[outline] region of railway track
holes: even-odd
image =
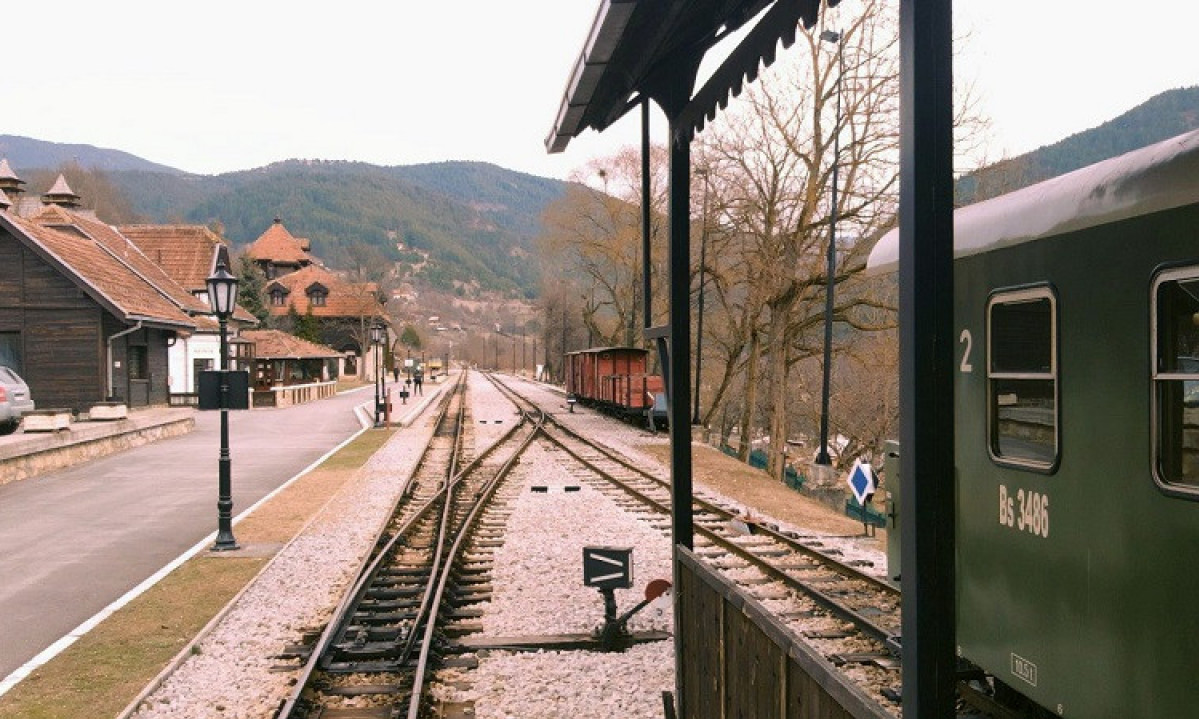
[[[500,439],[469,462],[465,459],[473,451],[466,436],[469,425],[464,375],[442,406],[434,435],[393,517],[376,544],[376,548],[324,632],[309,646],[296,648],[293,653],[305,661],[292,695],[274,715],[294,719],[360,719],[404,717],[414,719],[423,715],[425,681],[442,662],[446,639],[463,630],[461,623],[479,614],[470,606],[489,597],[489,547],[495,543],[494,527],[502,525],[503,509],[486,506],[522,448],[530,442],[537,431],[535,423],[518,422]]]
[[[838,666],[850,665],[873,676],[873,681],[896,685],[882,695],[894,701],[898,700],[899,662],[892,644],[901,624],[899,590],[825,549],[819,538],[783,531],[771,524],[757,522],[716,501],[696,496],[693,500],[695,552],[785,618],[804,625],[799,631]],[[579,435],[550,416],[543,427],[542,436],[575,464],[578,479],[607,494],[630,511],[641,513],[664,534],[670,532],[671,497],[669,480],[644,470],[632,461]],[[515,401],[526,407],[537,405],[507,386]]]

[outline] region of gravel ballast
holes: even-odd
[[[176,670],[140,703],[134,717],[205,719],[212,716],[266,719],[292,689],[293,672],[272,671],[278,652],[327,620],[340,598],[329,586],[347,586],[402,489],[432,431],[431,412],[394,436],[290,544],[280,552],[195,647]],[[615,592],[620,613],[640,601],[648,581],[671,576],[669,537],[638,515],[626,512],[607,496],[573,476],[561,453],[535,443],[521,460],[507,490],[512,497],[503,545],[496,549],[492,579],[493,593],[480,620],[484,635],[495,637],[588,633],[602,623],[603,605],[599,591],[582,586],[583,546],[634,547],[634,587]],[[575,652],[479,652],[477,669],[440,671],[433,694],[442,700],[473,702],[476,717],[494,718],[662,717],[662,692],[674,689],[673,641],[642,644],[621,653]],[[665,474],[663,466],[637,446],[667,439],[587,412],[566,413],[564,399],[539,385],[524,383],[518,386],[578,432]],[[513,405],[481,375],[473,372],[470,378],[471,415],[476,453],[494,442],[517,421]],[[630,630],[674,631],[669,594],[650,603],[630,621]],[[832,538],[827,545],[872,558],[882,568],[882,559],[857,540]],[[529,490],[533,484],[548,488],[544,493]]]

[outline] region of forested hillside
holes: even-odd
[[[960,178],[958,185],[959,204],[968,204],[985,199],[1081,168],[1172,137],[1199,128],[1199,86],[1176,89],[1161,93],[1114,119],[1023,155],[998,162],[974,174]]]
[[[127,203],[107,195],[94,206],[108,222],[186,222],[217,226],[237,248],[255,240],[278,215],[295,234],[312,240],[312,253],[334,267],[349,265],[347,249],[364,245],[372,247],[386,260],[404,262],[415,282],[437,289],[461,293],[468,288],[514,296],[535,297],[539,274],[533,254],[544,208],[564,193],[567,184],[482,163],[450,162],[391,167],[349,162],[291,160],[256,169],[213,176],[194,175],[151,163],[119,151],[0,136],[0,153],[30,185],[30,192],[43,192],[61,167],[75,163],[93,174],[99,168],[103,182],[76,179],[87,187],[112,187]]]

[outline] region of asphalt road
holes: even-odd
[[[196,428],[186,435],[153,443],[53,473],[0,486],[0,680],[215,531],[219,445],[219,412],[196,412]],[[289,408],[230,412],[231,478],[235,516],[361,429],[352,407],[372,400],[368,389]]]

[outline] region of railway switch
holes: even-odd
[[[604,604],[604,623],[593,632],[593,636],[606,651],[626,649],[631,643],[632,638],[627,628],[627,622],[636,613],[670,589],[671,585],[668,581],[657,579],[650,582],[645,589],[645,599],[623,614],[618,616],[615,595],[615,588],[631,588],[633,584],[632,548],[600,547],[584,547],[583,561],[584,585],[599,588]]]

